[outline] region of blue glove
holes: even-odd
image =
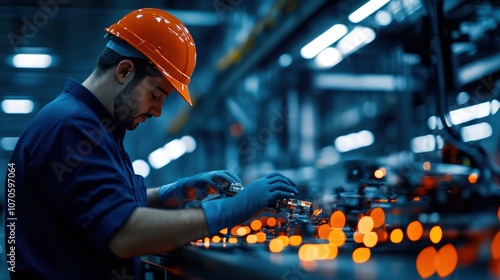
[[[214,235],[220,230],[224,228],[230,228],[238,224],[247,220],[252,216],[262,210],[277,199],[290,198],[299,193],[295,187],[296,185],[288,178],[277,172],[272,173],[260,178],[250,184],[233,197],[222,198],[208,201],[204,201],[200,204],[204,211],[208,228],[210,235]]]
[[[160,202],[164,208],[184,208],[186,204],[194,200],[201,200],[212,194],[220,194],[223,187],[228,186],[232,183],[236,183],[241,184],[241,180],[239,178],[233,171],[227,170],[220,170],[216,171],[213,171],[201,173],[193,176],[180,179],[177,182],[166,185],[159,188],[159,194]]]

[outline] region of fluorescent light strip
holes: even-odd
[[[302,48],[300,52],[301,56],[306,59],[311,59],[317,55],[323,50],[331,45],[341,38],[346,34],[348,30],[346,26],[341,24],[336,24]]]
[[[315,64],[320,68],[330,68],[334,66],[339,63],[343,59],[343,55],[338,51],[338,49],[331,47],[329,47],[320,52],[315,58]]]
[[[186,153],[193,152],[196,148],[196,142],[194,138],[190,136],[184,136],[180,139],[175,139],[169,142],[162,147],[152,152],[148,157],[149,164],[155,169],[159,169],[170,163],[173,160],[177,159]]]
[[[13,56],[12,61],[13,66],[17,67],[18,68],[48,68],[52,63],[52,56],[51,56],[47,54],[18,54]]]
[[[32,112],[33,110],[34,105],[32,101],[28,99],[5,99],[7,100],[3,100],[1,106],[3,111],[8,114],[27,114]]]
[[[360,22],[381,8],[391,0],[371,0],[359,8],[348,16],[348,18],[351,22],[355,23],[359,23]]]
[[[346,56],[356,51],[362,47],[373,41],[376,37],[376,33],[373,29],[361,26],[357,26],[343,38],[338,42],[337,47],[342,54]]]
[[[364,130],[357,133],[353,133],[346,135],[337,137],[334,142],[336,149],[340,152],[345,152],[369,146],[374,143],[374,137],[373,133],[367,130]]]
[[[149,174],[150,172],[150,168],[148,164],[148,163],[143,160],[138,159],[133,162],[132,163],[132,164],[135,174],[138,174],[146,178]]]
[[[484,139],[492,135],[492,130],[493,132],[491,125],[485,122],[481,123],[463,127],[461,130],[461,135],[464,142],[475,141],[479,140]]]

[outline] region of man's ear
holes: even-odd
[[[121,84],[125,84],[133,75],[133,73],[132,73],[135,69],[134,63],[130,60],[126,59],[121,61],[119,61],[121,62],[117,65],[115,74],[117,82]]]

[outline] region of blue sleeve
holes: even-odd
[[[37,170],[32,173],[41,177],[33,179],[47,181],[38,186],[36,191],[49,207],[69,225],[86,236],[100,248],[108,248],[108,244],[113,235],[127,220],[131,214],[140,204],[136,199],[136,193],[134,189],[136,178],[124,168],[123,157],[119,153],[121,152],[113,135],[104,129],[97,120],[82,118],[70,118],[61,122],[52,133],[48,134],[33,156],[32,166],[36,166]]]

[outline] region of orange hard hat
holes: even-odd
[[[167,12],[160,9],[150,8],[146,8],[133,11],[126,15],[117,22],[105,29],[106,32],[124,41],[134,48],[150,60],[179,93],[188,104],[192,105],[188,87],[196,62],[196,49],[194,41],[188,30],[180,20]]]

